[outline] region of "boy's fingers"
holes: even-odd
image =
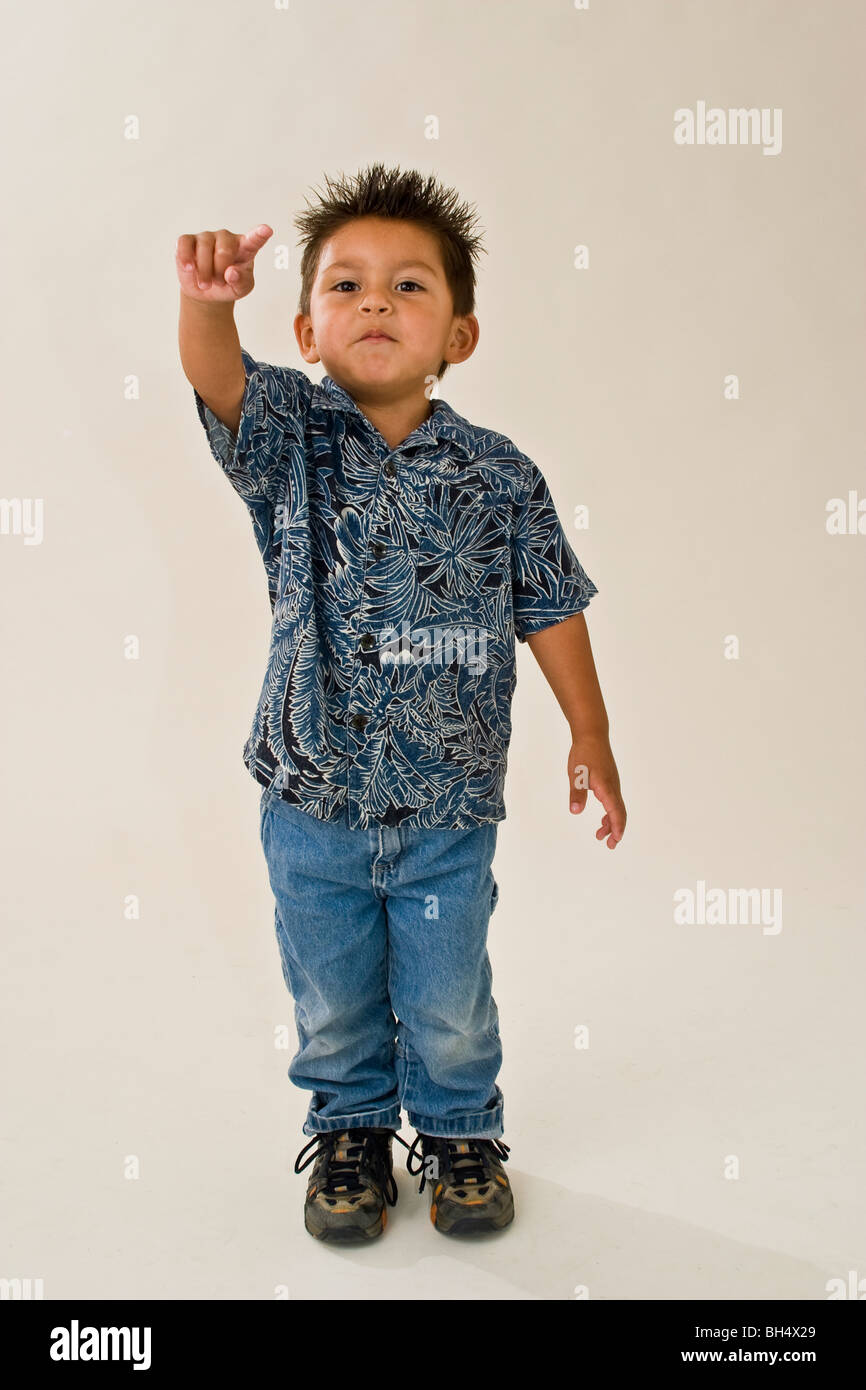
[[[569,767],[569,788],[570,792],[569,803],[570,811],[580,813],[584,808],[588,798],[588,790],[587,783],[588,770],[586,766],[576,762],[573,767]]]
[[[236,263],[240,237],[224,228],[215,233],[213,268],[215,280],[219,283],[224,283],[226,269]]]
[[[178,237],[176,244],[176,258],[182,265],[195,260],[195,236],[188,234],[184,234]]]
[[[615,845],[621,840],[624,833],[626,816],[624,806],[620,798],[609,792],[599,797],[605,807],[606,813],[602,820],[601,829],[596,836],[600,839],[610,835]]]
[[[585,782],[586,768],[578,764],[569,770],[570,793],[569,800],[570,813],[581,814],[586,806],[590,789],[605,810],[600,829],[596,833],[596,838],[600,840],[610,836],[611,848],[621,840],[624,833],[626,816],[624,805],[620,793],[601,776],[594,774],[591,789],[584,785],[575,785],[576,782]]]
[[[198,285],[201,289],[208,289],[213,279],[213,259],[215,239],[215,234],[211,232],[204,232],[197,235],[196,239],[195,256]]]
[[[177,239],[175,253],[178,272],[184,283],[204,291],[209,290],[214,282],[243,288],[244,272],[250,269],[256,254],[273,234],[273,229],[267,224],[260,224],[244,235],[239,236],[224,228],[214,232],[206,231],[196,234],[184,234]]]
[[[188,237],[182,237],[177,240],[175,253],[177,273],[185,278],[194,277],[195,265],[194,249],[190,249],[188,244],[192,239]]]
[[[185,236],[178,238],[176,245],[176,265],[179,281],[186,292],[201,288],[199,281],[196,254],[196,238],[192,236]]]
[[[255,256],[261,248],[273,234],[273,229],[267,224],[261,224],[239,238],[238,246],[233,259],[235,264],[246,264],[252,262]]]

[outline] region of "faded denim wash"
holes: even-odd
[[[261,795],[260,834],[275,902],[275,928],[285,982],[294,1000],[299,1047],[287,1071],[292,1083],[313,1093],[302,1132],[308,1134],[362,1127],[402,1128],[401,1105],[411,1126],[430,1135],[502,1137],[504,1096],[495,1081],[502,1059],[497,1006],[491,994],[492,970],[486,947],[488,922],[499,897],[492,868],[498,828],[495,824],[459,829],[393,827],[349,828],[347,814],[341,822],[327,822],[303,812],[266,788]]]

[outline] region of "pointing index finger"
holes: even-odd
[[[273,230],[268,224],[261,224],[241,237],[238,246],[238,251],[233,264],[251,261],[269,238],[273,235]]]

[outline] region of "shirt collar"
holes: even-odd
[[[417,427],[408,438],[427,437],[432,443],[444,442],[468,458],[473,457],[474,451],[471,425],[442,398],[430,398],[433,409],[431,415]],[[367,425],[371,424],[349,393],[329,375],[325,375],[313,390],[311,403],[316,406],[357,414]]]

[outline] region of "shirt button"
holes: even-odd
[[[356,713],[350,719],[350,726],[355,729],[362,731],[368,721],[368,717],[364,714]]]
[[[369,633],[365,633],[360,639],[360,646],[363,651],[368,651],[375,647],[375,637]]]
[[[390,478],[397,476],[397,469],[392,460],[389,459],[384,466],[384,473]]]
[[[373,554],[376,559],[380,559],[385,555],[387,548],[383,543],[377,541],[372,543],[371,549]]]

